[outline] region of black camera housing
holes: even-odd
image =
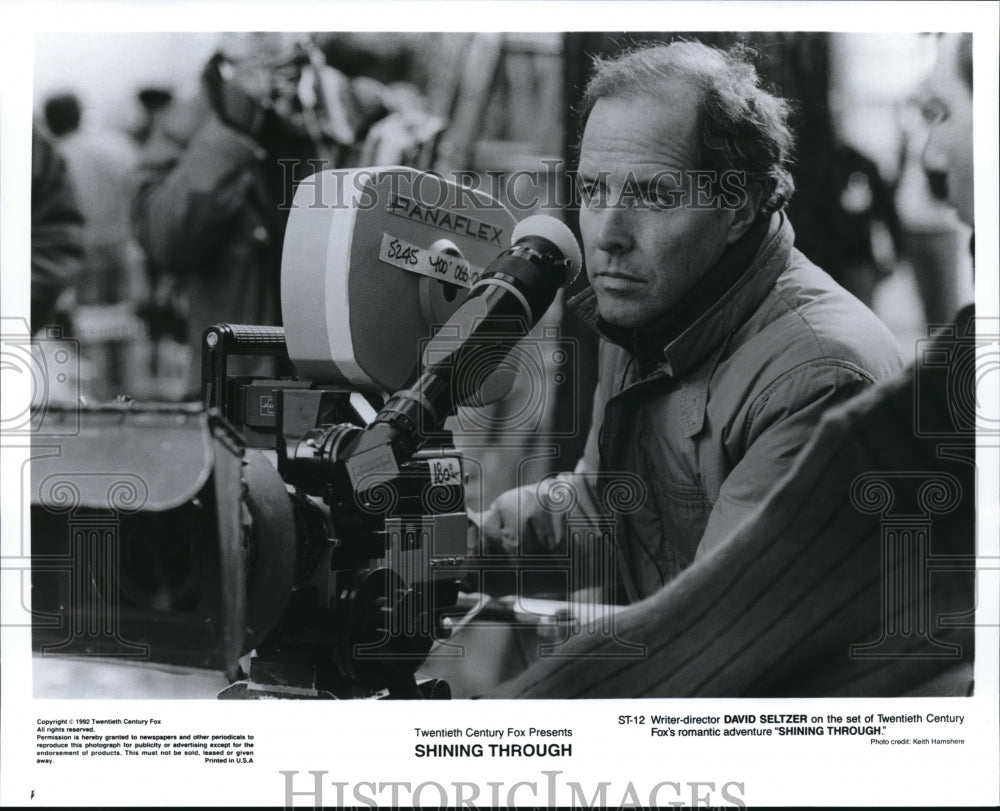
[[[205,331],[205,404],[188,406],[123,404],[73,412],[83,427],[78,435],[64,441],[57,455],[36,460],[32,469],[34,647],[43,655],[107,656],[226,671],[234,685],[224,697],[358,697],[381,694],[410,698],[446,692],[441,684],[419,690],[414,674],[440,636],[444,617],[455,610],[467,528],[461,456],[438,441],[399,465],[397,473],[358,494],[333,459],[298,469],[295,484],[282,480],[283,457],[310,433],[357,434],[381,402],[349,388],[293,379],[229,377],[226,373],[228,355],[283,352],[280,328],[218,326]]]

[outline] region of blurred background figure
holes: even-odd
[[[935,59],[935,37],[913,33],[885,36],[840,33],[829,35],[832,73],[828,92],[837,136],[872,161],[891,196],[898,224],[890,231],[896,251],[891,274],[883,274],[877,282],[870,304],[894,332],[906,351],[917,340],[927,336],[927,325],[951,321],[961,302],[972,298],[970,260],[967,248],[970,230],[936,198],[919,163],[928,132],[915,101]],[[851,246],[841,248],[849,254]]]
[[[899,254],[900,238],[900,224],[895,208],[893,190],[883,178],[876,163],[864,153],[847,142],[835,142],[825,166],[822,193],[816,197],[813,212],[822,227],[808,232],[810,239],[804,245],[813,261],[826,261],[825,269],[844,287],[869,307],[873,304],[875,288],[894,271]]]
[[[174,92],[168,87],[147,86],[140,89],[135,95],[135,99],[137,106],[137,121],[130,129],[130,134],[135,142],[141,146],[147,142],[152,134],[158,121],[162,119],[174,101]]]
[[[198,95],[171,107],[148,139],[142,156],[137,214],[138,235],[148,255],[155,285],[153,313],[154,337],[173,346],[172,364],[186,372],[176,394],[186,398],[197,398],[200,382],[200,338],[205,327],[215,323],[280,324],[279,291],[282,242],[287,214],[297,182],[321,169],[355,166],[370,127],[402,103],[381,81],[366,76],[353,79],[331,65],[312,35],[261,32],[222,35],[218,49],[203,67]],[[235,370],[241,374],[274,374],[272,359],[241,359]]]
[[[144,144],[139,177],[144,187],[134,222],[147,255],[152,292],[141,312],[155,338],[149,387],[129,386],[136,396],[181,398],[197,391],[199,359],[195,349],[205,323],[223,320],[277,320],[277,279],[284,215],[277,207],[310,166],[281,172],[276,160],[316,157],[340,167],[400,163],[426,169],[462,170],[502,196],[513,189],[521,200],[542,201],[541,209],[576,224],[566,172],[576,161],[576,109],[593,55],[614,53],[637,38],[624,32],[479,33],[343,32],[311,35],[186,33],[43,35],[36,42],[35,89],[37,109],[72,80],[85,120]],[[789,209],[799,248],[872,307],[908,351],[931,323],[949,314],[967,240],[949,213],[943,217],[913,156],[921,152],[922,125],[906,106],[933,59],[933,37],[916,34],[867,34],[812,32],[690,32],[686,35],[723,48],[741,41],[758,51],[758,71],[781,95],[796,101],[793,124],[798,136],[795,195]],[[572,342],[577,360],[566,375],[547,375],[540,401],[546,425],[586,425],[596,372],[595,349],[583,325],[563,314],[559,298],[542,324],[559,326],[560,340]],[[536,478],[554,465],[552,450],[528,451],[500,431],[489,439],[512,444],[500,463],[486,458],[484,465]],[[561,459],[580,457],[583,430],[552,441]],[[678,32],[644,32],[642,40],[671,41]],[[491,410],[489,424],[507,425]]]
[[[921,166],[921,156],[928,136],[927,127],[916,99],[907,99],[899,105],[900,157],[900,174],[896,192],[896,205],[900,218],[904,259],[911,267],[927,324],[949,323],[963,302],[972,298],[971,275],[966,272],[972,262],[968,252],[970,229],[961,223],[952,207],[946,204],[946,189],[936,188],[933,183],[934,175],[929,176]]]
[[[71,312],[73,335],[80,341],[83,376],[91,396],[104,401],[124,392],[137,393],[147,363],[143,354],[145,327],[136,312],[137,303],[149,296],[142,252],[132,234],[131,221],[135,190],[133,178],[138,154],[125,134],[87,120],[79,98],[75,92],[62,92],[49,97],[43,105],[45,122],[66,161],[83,218],[84,266],[71,288],[72,300],[66,303]]]
[[[60,300],[82,271],[84,259],[83,220],[65,161],[38,127],[34,125],[32,132],[31,198],[31,329],[33,334],[51,325],[66,326],[65,316],[56,316],[59,311],[66,308]]]

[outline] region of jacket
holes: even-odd
[[[175,108],[147,144],[140,165],[136,231],[147,254],[160,298],[180,297],[187,318],[187,340],[192,352],[188,391],[198,390],[201,333],[214,323],[280,324],[279,302],[281,247],[294,181],[314,170],[302,168],[315,153],[308,144],[290,143],[272,148],[270,152],[244,133],[225,125],[203,95]],[[235,371],[242,374],[266,374],[273,371],[258,358],[240,358]]]
[[[961,313],[954,328],[939,330],[934,340],[920,341],[915,363],[898,378],[828,412],[787,475],[745,522],[666,588],[615,615],[613,633],[580,633],[554,656],[530,669],[497,693],[496,697],[575,698],[648,697],[935,696],[972,696],[977,623],[976,554],[976,433],[996,430],[976,420],[976,342],[972,307]],[[614,655],[623,640],[646,654],[626,667]]]
[[[79,208],[73,184],[65,161],[52,144],[39,132],[37,126],[32,128],[31,203],[31,330],[35,332],[48,325],[56,314],[56,303],[61,293],[72,285],[83,269],[85,251],[83,235],[84,221]]]
[[[724,538],[741,525],[785,473],[827,410],[894,376],[902,369],[901,353],[893,336],[875,315],[793,247],[794,233],[784,212],[772,214],[746,267],[726,290],[670,336],[653,362],[643,364],[636,334],[626,336],[600,321],[591,289],[572,301],[579,314],[602,334],[592,425],[584,455],[577,467],[600,510],[614,512],[617,544],[616,575],[630,601],[650,594],[675,577],[713,544],[702,538]],[[632,497],[621,501],[623,484]]]

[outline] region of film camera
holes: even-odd
[[[225,671],[233,684],[221,697],[435,697],[448,695],[447,684],[414,676],[456,607],[467,534],[463,462],[443,424],[462,405],[479,405],[504,389],[492,373],[581,264],[580,251],[567,227],[550,217],[531,217],[518,224],[498,202],[432,174],[391,167],[319,173],[299,184],[287,227],[282,262],[283,327],[221,324],[207,328],[203,341],[203,403],[186,405],[122,403],[80,410],[52,408],[50,425],[73,422],[78,433],[35,442],[32,465],[32,582],[35,648],[41,653],[129,658]],[[298,376],[265,378],[230,374],[241,355],[275,355],[291,361]]]

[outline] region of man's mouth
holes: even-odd
[[[603,271],[595,274],[592,282],[595,287],[609,293],[619,293],[632,295],[638,292],[646,282],[642,278],[625,273],[609,271]]]
[[[595,274],[595,278],[604,280],[621,281],[640,283],[644,281],[642,278],[626,273],[615,271],[600,271]]]
[[[925,170],[926,175],[930,192],[935,199],[943,201],[947,201],[949,197],[948,178],[946,173],[935,170]]]

